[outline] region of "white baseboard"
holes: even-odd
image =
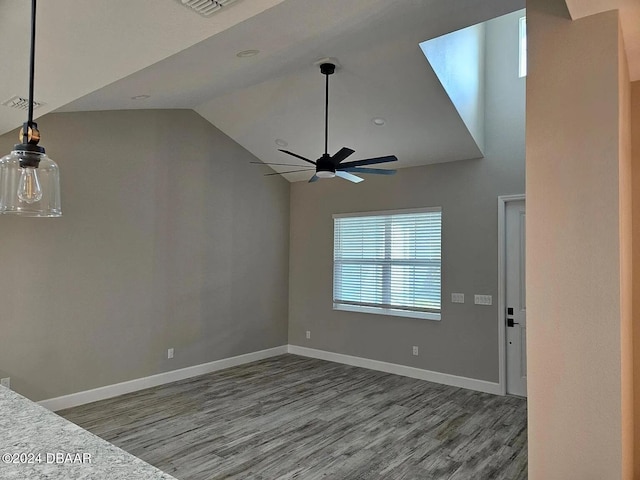
[[[128,381],[40,401],[39,404],[52,411],[56,411],[81,405],[164,384],[236,366],[287,353],[288,349],[287,344],[272,348],[210,362]]]
[[[364,358],[304,347],[293,345],[288,345],[288,353],[345,364],[423,380],[488,393],[499,395],[503,395],[499,383],[492,382],[453,375],[421,369],[413,367]]]
[[[210,362],[102,387],[40,401],[39,404],[52,411],[56,411],[114,397],[152,387],[193,377],[287,353],[385,372],[452,386],[499,395],[503,394],[498,383],[441,373],[408,366],[293,345],[283,345],[276,347]]]

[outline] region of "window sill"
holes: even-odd
[[[336,304],[334,302],[333,309],[336,310],[347,311],[361,313],[366,313],[391,316],[395,316],[430,320],[437,321],[441,320],[441,313],[422,312],[408,311],[393,309],[377,308],[352,305]]]

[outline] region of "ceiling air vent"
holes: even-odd
[[[223,7],[228,5],[232,3],[237,0],[179,0],[182,4],[189,7],[204,16],[208,16],[219,10]]]
[[[14,96],[9,99],[3,102],[2,101],[2,105],[12,108],[20,110],[27,111],[28,110],[29,100],[26,98],[18,96]],[[34,110],[46,104],[42,102],[33,101],[33,108]]]

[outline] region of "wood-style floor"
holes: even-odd
[[[396,480],[514,480],[527,479],[526,401],[520,398],[496,396],[289,354],[265,360],[58,412],[62,416],[181,480],[228,479],[259,480],[293,479],[358,480],[377,479]]]

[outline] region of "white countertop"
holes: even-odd
[[[57,479],[67,480],[176,480],[167,474],[35,403],[4,387],[0,387],[0,479],[5,480]]]

